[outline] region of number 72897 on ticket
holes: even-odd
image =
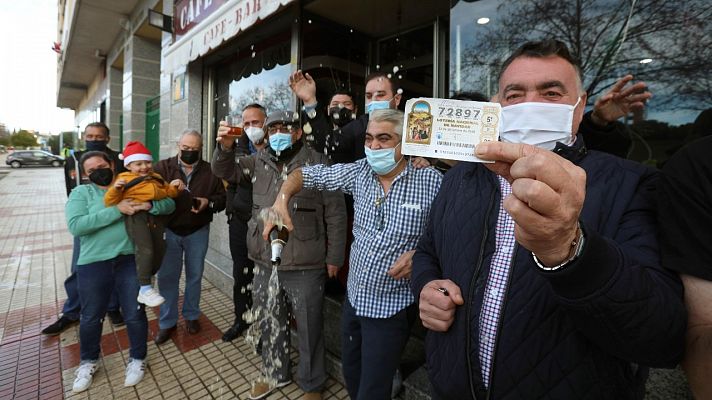
[[[491,162],[476,158],[474,151],[477,144],[487,141],[497,141],[499,137],[499,128],[501,117],[501,105],[496,103],[430,98],[417,98],[406,101],[403,126],[402,145],[402,153],[406,155],[474,162]]]

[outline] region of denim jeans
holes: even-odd
[[[353,400],[391,400],[392,380],[400,362],[401,355],[408,340],[411,326],[415,319],[417,309],[414,303],[389,318],[371,318],[357,316],[347,296],[343,301],[341,325],[342,329],[342,364],[343,374],[349,396]]]
[[[64,285],[67,296],[62,311],[63,316],[75,321],[80,318],[80,309],[81,307],[77,285],[76,268],[80,250],[80,241],[79,237],[74,237],[73,244],[73,249],[71,265],[71,274],[65,280]],[[119,306],[116,291],[112,291],[112,293],[108,308],[108,311],[119,311]]]
[[[77,266],[77,283],[81,305],[80,334],[80,352],[82,361],[93,361],[99,359],[103,320],[106,313],[112,291],[116,291],[119,303],[122,308],[130,345],[130,357],[134,359],[145,359],[147,351],[147,334],[148,324],[144,306],[137,302],[137,298],[139,287],[137,279],[134,255],[122,255],[109,260]]]
[[[165,302],[160,306],[160,314],[159,325],[160,329],[167,329],[176,326],[178,319],[178,312],[179,282],[184,262],[185,264],[185,286],[182,313],[185,320],[197,320],[200,315],[200,309],[201,281],[204,268],[205,256],[207,252],[209,237],[209,225],[185,236],[178,235],[166,228],[166,252],[157,276],[160,293],[165,298]]]

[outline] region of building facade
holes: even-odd
[[[142,140],[160,159],[174,155],[178,136],[185,128],[197,128],[205,137],[204,159],[211,159],[217,123],[227,115],[240,113],[243,106],[256,101],[271,110],[283,109],[298,110],[300,105],[289,89],[286,78],[297,69],[307,70],[316,81],[321,105],[334,90],[345,89],[355,93],[359,110],[363,110],[364,77],[375,71],[385,71],[397,79],[405,97],[446,97],[473,90],[492,97],[496,92],[499,66],[509,52],[525,41],[554,36],[566,42],[583,63],[584,86],[589,95],[588,107],[619,78],[629,73],[646,82],[654,95],[645,109],[621,121],[628,125],[632,144],[628,158],[660,166],[679,145],[712,131],[709,115],[712,102],[709,96],[712,50],[712,5],[706,0],[579,0],[563,2],[554,0],[436,0],[364,0],[345,2],[324,0],[59,0],[58,106],[75,110],[76,126],[99,120],[111,127],[112,147],[119,150],[128,140]],[[229,294],[231,267],[226,218],[220,214],[212,224],[206,276]],[[149,9],[170,17],[162,30],[149,24]]]

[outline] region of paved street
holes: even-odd
[[[201,333],[189,336],[180,320],[175,338],[158,348],[149,338],[148,349],[148,370],[143,381],[134,388],[123,388],[125,363],[128,357],[128,343],[125,327],[114,328],[106,321],[103,328],[102,347],[103,357],[91,388],[76,396],[71,391],[75,370],[79,363],[78,324],[58,336],[45,338],[40,332],[42,328],[55,321],[66,295],[62,284],[70,269],[72,239],[67,231],[64,216],[65,192],[61,168],[34,168],[10,169],[5,166],[4,155],[0,155],[0,367],[0,399],[60,399],[64,398],[117,399],[223,399],[246,398],[252,379],[257,376],[261,361],[241,338],[231,343],[222,343],[220,333],[232,323],[232,300],[203,279]],[[327,399],[347,399],[346,390],[331,378],[323,395]],[[293,383],[272,395],[268,399],[294,399],[302,396],[302,391]],[[158,329],[157,308],[147,310],[150,339]]]

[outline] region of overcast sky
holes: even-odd
[[[31,129],[42,132],[56,133],[63,131],[76,129],[73,122],[74,112],[70,110],[63,110],[56,107],[57,63],[57,54],[51,50],[53,42],[57,40],[57,0],[0,0],[0,77],[0,123],[4,123],[11,132],[13,128]]]

